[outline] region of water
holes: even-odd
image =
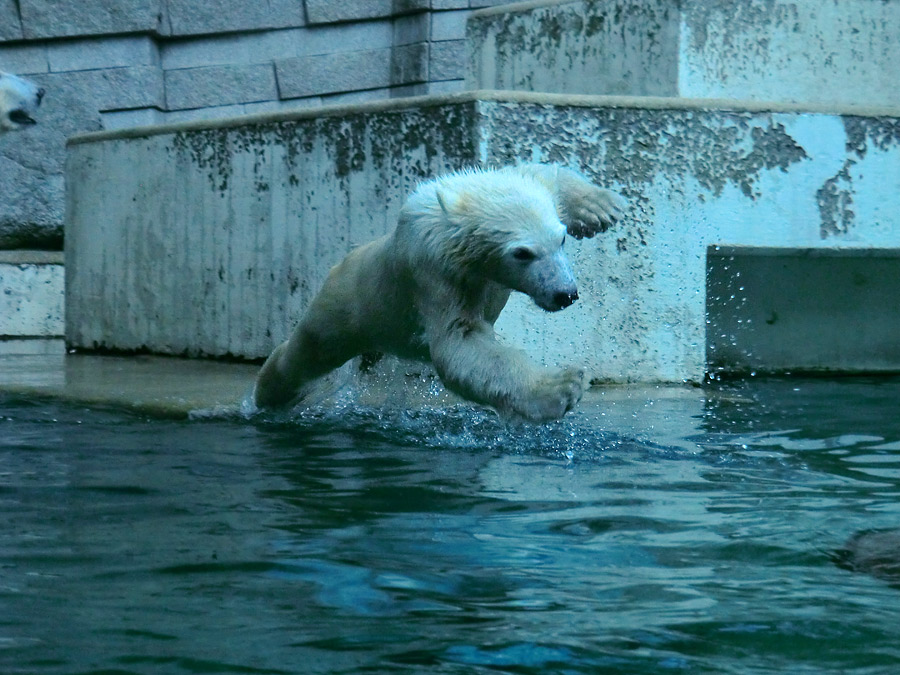
[[[8,396],[0,401],[0,673],[892,673],[900,668],[900,582],[844,548],[854,535],[900,527],[900,379],[753,380],[678,398],[631,405],[601,397],[557,425],[510,424],[468,406],[388,410],[351,404],[279,420],[215,414],[181,422]],[[628,418],[646,431],[627,431]]]

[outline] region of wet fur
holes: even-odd
[[[597,187],[580,174],[558,166],[531,164],[489,171],[473,170],[447,175],[421,185],[405,202],[395,231],[352,252],[333,269],[289,340],[277,347],[260,370],[254,397],[258,407],[280,406],[301,400],[306,385],[361,353],[379,351],[432,362],[446,387],[463,397],[535,421],[558,419],[574,406],[582,397],[584,376],[581,368],[547,369],[534,364],[521,352],[498,343],[492,327],[513,291],[525,292],[543,309],[556,312],[578,299],[575,279],[562,247],[567,233],[581,238],[604,230],[620,216],[624,201],[614,193]]]

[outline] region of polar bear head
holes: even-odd
[[[563,248],[567,229],[560,220],[553,197],[545,186],[530,178],[510,173],[488,172],[471,172],[456,175],[440,180],[436,185],[434,195],[447,225],[445,236],[440,237],[443,257],[449,262],[452,268],[469,277],[482,276],[507,288],[527,294],[544,310],[557,311],[569,306],[578,299],[577,287],[572,269]]]
[[[14,75],[0,71],[0,133],[15,130],[36,123],[34,116],[46,91],[30,81]]]

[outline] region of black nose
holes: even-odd
[[[563,308],[567,307],[573,304],[579,298],[577,291],[572,291],[570,292],[559,292],[555,294],[553,298],[554,302],[558,307]]]

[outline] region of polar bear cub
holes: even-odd
[[[555,313],[579,299],[574,274],[563,249],[566,236],[589,237],[605,229],[620,217],[625,201],[611,191],[597,187],[579,173],[560,166],[529,164],[493,170],[470,170],[444,176],[420,185],[403,206],[394,232],[357,249],[334,267],[290,338],[273,351],[258,374],[254,397],[259,408],[289,404],[301,399],[308,384],[363,352],[383,352],[432,362],[445,387],[470,400],[538,422],[563,417],[582,397],[585,376],[580,368],[549,369],[534,364],[520,351],[499,344],[493,326],[513,290],[525,293],[542,309]]]
[[[20,77],[0,71],[0,133],[20,129],[25,126],[36,124],[34,117],[44,95],[45,90],[32,82]]]

